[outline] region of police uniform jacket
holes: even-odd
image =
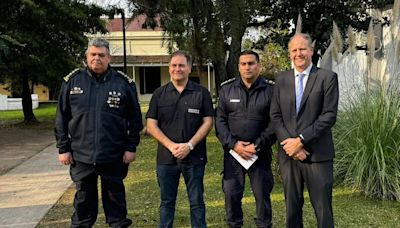
[[[75,161],[92,164],[113,162],[122,159],[124,151],[128,151],[135,152],[140,140],[139,132],[143,128],[140,107],[138,103],[136,88],[134,83],[124,74],[109,67],[105,74],[99,77],[94,76],[89,69],[77,69],[64,78],[59,98],[56,117],[55,132],[59,153],[71,152]]]
[[[217,136],[226,152],[234,148],[235,143],[240,140],[254,143],[258,150],[257,154],[260,159],[270,159],[271,155],[271,151],[270,146],[275,142],[276,138],[270,123],[269,113],[273,90],[272,81],[267,81],[259,77],[251,86],[248,91],[240,78],[231,79],[222,84],[219,94],[218,106],[216,110],[216,130]]]

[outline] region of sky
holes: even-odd
[[[89,3],[93,3],[100,6],[104,7],[111,6],[118,6],[123,9],[125,9],[125,14],[127,18],[128,16],[132,14],[130,13],[127,0],[85,0]],[[117,16],[115,17],[121,17],[119,16],[115,15]]]

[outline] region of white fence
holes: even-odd
[[[7,98],[7,96],[5,95],[1,95],[0,93],[0,110],[22,110],[22,98]],[[32,102],[32,109],[34,109],[38,108],[39,105],[38,96],[37,94],[31,94]]]

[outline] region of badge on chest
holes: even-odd
[[[79,94],[83,94],[84,91],[79,87],[73,87],[72,89],[71,87],[70,94],[72,95]]]
[[[108,104],[110,108],[119,108],[121,100],[121,93],[119,92],[113,91],[109,91],[108,96],[109,94],[107,101]]]

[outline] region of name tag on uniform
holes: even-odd
[[[239,103],[240,101],[240,99],[230,99],[230,102],[233,103]]]
[[[201,110],[197,109],[188,108],[188,113],[198,114],[201,112],[199,111]]]

